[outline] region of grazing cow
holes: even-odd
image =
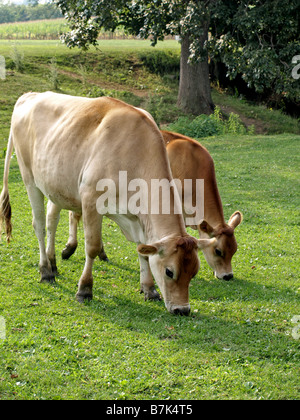
[[[242,222],[242,214],[238,211],[234,212],[229,219],[228,223],[225,222],[221,200],[217,185],[213,160],[206,148],[196,141],[180,134],[166,131],[161,131],[166,145],[167,151],[172,173],[174,179],[192,179],[191,190],[187,196],[191,195],[194,203],[196,194],[195,179],[204,179],[204,219],[198,224],[191,227],[199,231],[200,238],[216,238],[215,246],[202,250],[206,260],[210,266],[214,270],[214,274],[218,279],[229,280],[233,277],[231,261],[237,249],[237,243],[234,234],[234,229]],[[185,214],[183,205],[183,214]]]
[[[206,148],[196,141],[180,134],[166,131],[161,131],[166,147],[173,177],[180,180],[183,188],[185,186],[184,179],[192,179],[191,191],[186,192],[186,196],[192,196],[192,202],[195,203],[196,199],[196,179],[204,179],[204,220],[199,221],[198,225],[190,226],[199,231],[200,238],[210,238],[214,237],[216,239],[214,247],[207,247],[202,249],[206,260],[213,270],[216,277],[225,280],[230,280],[233,276],[231,261],[237,249],[237,245],[233,230],[242,222],[242,214],[238,211],[234,212],[227,223],[225,222],[221,200],[217,185],[213,160]],[[80,215],[70,212],[69,219],[69,237],[68,242],[62,253],[62,257],[66,259],[70,257],[75,251],[77,246],[77,227]],[[102,247],[99,258],[107,261],[107,257]],[[184,217],[188,216],[185,212],[185,204],[183,200],[182,204]],[[189,214],[190,218],[194,214]]]
[[[85,237],[86,262],[79,283],[76,297],[79,302],[92,298],[93,275],[92,268],[94,260],[102,248],[101,228],[103,214],[99,204],[103,191],[97,188],[102,179],[109,179],[118,188],[120,171],[127,174],[128,180],[141,179],[149,186],[152,178],[173,181],[162,137],[153,120],[135,108],[115,99],[102,97],[95,99],[75,97],[50,92],[40,93],[28,93],[19,98],[13,111],[3,179],[4,186],[0,198],[0,221],[5,222],[7,239],[11,237],[11,209],[8,190],[8,178],[10,159],[14,148],[33,211],[33,226],[39,243],[40,257],[39,265],[42,282],[54,282],[56,273],[55,246],[55,234],[61,209],[66,209],[82,215]],[[115,196],[118,212],[107,213],[120,227],[128,239],[137,243],[139,251],[141,288],[148,300],[160,297],[155,289],[151,271],[161,291],[167,308],[171,313],[188,314],[190,310],[188,291],[191,278],[196,275],[199,268],[197,249],[213,245],[214,239],[195,239],[186,233],[183,216],[175,211],[175,205],[179,199],[176,188],[170,191],[173,207],[167,215],[161,211],[156,214],[122,212],[119,196]],[[45,223],[44,196],[48,198],[47,218]],[[47,224],[47,248],[45,248],[45,230]],[[128,201],[133,194],[128,192]]]

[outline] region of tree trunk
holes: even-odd
[[[215,108],[211,97],[211,91],[209,75],[208,59],[195,64],[188,63],[190,42],[189,37],[184,37],[182,40],[181,50],[180,73],[179,91],[177,104],[183,111],[194,114],[211,114]],[[206,29],[200,40],[202,46],[207,39],[208,32]]]

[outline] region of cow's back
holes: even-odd
[[[83,186],[88,186],[96,192],[96,186],[99,179],[108,178],[113,180],[117,186],[119,179],[119,171],[127,171],[128,179],[141,178],[150,182],[150,174],[155,178],[172,178],[167,163],[167,157],[161,134],[153,120],[139,110],[116,99],[104,97],[92,99],[46,92],[25,94],[17,101],[12,118],[12,130],[15,147],[23,179],[36,185],[45,195],[62,208],[73,210],[81,209],[80,194]]]

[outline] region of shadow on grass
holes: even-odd
[[[282,303],[282,301],[299,303],[299,297],[295,290],[285,285],[281,288],[275,286],[262,284],[257,282],[254,280],[246,280],[236,275],[233,279],[228,282],[214,278],[208,281],[197,277],[193,282],[190,291],[190,299],[196,299],[216,301],[239,302],[255,302],[264,305],[271,303],[275,303],[279,298]]]
[[[95,277],[94,288],[94,297],[92,301],[80,304],[75,301],[77,284],[72,285],[66,278],[65,272],[59,276],[56,285],[36,285],[40,293],[50,300],[57,300],[58,308],[62,299],[70,300],[70,309],[78,312],[79,317],[90,317],[95,314],[97,319],[101,318],[109,325],[113,324],[128,334],[139,334],[164,346],[171,346],[173,351],[182,351],[182,349],[221,353],[225,356],[245,359],[252,358],[264,360],[271,359],[277,359],[287,361],[295,357],[292,347],[298,344],[287,333],[289,326],[280,326],[278,321],[272,316],[257,312],[253,306],[253,302],[259,303],[262,309],[271,303],[275,303],[280,292],[282,299],[297,299],[287,287],[283,293],[272,287],[268,287],[238,278],[230,283],[224,283],[219,280],[214,280],[205,286],[202,293],[195,289],[191,295],[191,300],[197,300],[197,306],[203,306],[203,311],[194,312],[192,307],[191,315],[187,317],[174,316],[167,312],[163,301],[144,301],[143,295],[133,296],[132,284],[136,279],[137,290],[139,285],[138,271],[122,265],[122,269],[134,275],[128,286],[131,290],[124,294],[117,288],[107,288],[107,283],[101,287],[100,279]],[[206,303],[208,299],[212,309],[218,308],[210,314]],[[198,280],[198,286],[207,282],[203,280]],[[105,263],[118,268],[119,264]],[[217,307],[222,301],[222,309]],[[229,299],[224,304],[224,298]],[[225,309],[228,302],[228,311]]]

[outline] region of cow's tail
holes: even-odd
[[[8,178],[9,174],[10,162],[13,151],[13,142],[12,133],[10,133],[7,148],[5,162],[3,180],[3,188],[0,197],[0,235],[5,224],[6,239],[9,243],[12,235],[11,213],[12,215],[9,196],[8,185]]]

